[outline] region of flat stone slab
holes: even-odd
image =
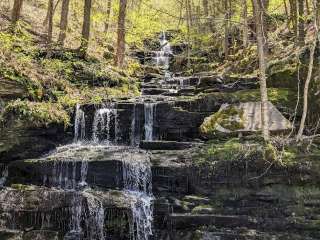
[[[171,224],[175,229],[196,228],[202,226],[206,226],[227,227],[252,227],[256,225],[256,222],[248,217],[249,216],[230,216],[226,215],[206,214],[171,214],[169,218],[171,222]]]
[[[168,141],[143,141],[140,143],[140,147],[143,149],[148,150],[181,150],[189,148],[191,148],[196,145],[195,144],[195,143],[190,142],[186,142]]]
[[[0,227],[5,230],[13,228],[18,231],[27,231],[30,237],[33,236],[37,239],[52,239],[57,240],[54,237],[56,231],[63,235],[74,229],[69,229],[75,224],[79,224],[79,227],[88,234],[93,233],[98,224],[111,225],[120,221],[124,229],[119,228],[118,231],[125,231],[128,227],[128,220],[131,216],[131,200],[131,196],[124,192],[116,191],[96,191],[91,189],[87,189],[83,191],[67,191],[56,189],[43,187],[20,185],[16,185],[15,188],[7,188],[0,191]],[[17,234],[4,231],[3,234],[0,228],[0,240],[3,239],[1,234],[11,235],[15,236]],[[103,218],[97,218],[99,213],[103,213]],[[3,238],[6,239],[16,239],[14,238]],[[47,236],[53,236],[53,239]],[[97,238],[88,238],[92,240]]]
[[[59,148],[48,156],[38,159],[25,160],[12,162],[9,166],[9,175],[6,182],[7,185],[14,184],[29,184],[66,189],[80,189],[87,185],[91,187],[99,187],[105,189],[123,190],[124,186],[123,171],[126,163],[138,164],[142,163],[151,164],[152,178],[152,183],[154,192],[160,191],[179,192],[186,192],[188,189],[188,179],[184,170],[184,162],[178,163],[177,156],[174,150],[170,157],[162,152],[161,154],[155,153],[148,153],[141,149],[126,147],[98,146],[89,145],[70,145]]]

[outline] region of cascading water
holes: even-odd
[[[163,32],[160,37],[160,44],[161,48],[160,50],[155,52],[155,62],[157,66],[161,66],[166,69],[170,68],[169,67],[170,60],[170,56],[172,53],[171,47],[170,44],[167,39],[166,36],[165,32]]]
[[[116,144],[118,140],[118,134],[117,111],[116,109],[106,108],[101,108],[103,109],[98,109],[95,113],[93,124],[93,142],[98,143],[105,140],[107,145],[109,145],[112,141],[112,137],[113,135],[113,140]],[[113,133],[112,131],[113,128]]]
[[[100,201],[91,194],[87,192],[84,192],[84,196],[86,197],[88,207],[88,211],[86,221],[86,226],[88,235],[88,239],[92,239],[103,240],[105,239],[105,234],[104,229],[105,231],[104,220],[105,214],[103,205],[101,201]]]
[[[138,110],[136,104],[133,104],[132,119],[131,124],[130,141],[130,145],[134,147],[138,146],[140,142],[141,135],[140,128],[140,123],[139,116],[137,116],[137,112]]]
[[[85,138],[85,130],[86,126],[85,121],[85,114],[83,110],[81,109],[79,104],[77,104],[76,109],[75,115],[74,132],[74,142],[81,141],[83,141]]]
[[[88,168],[88,157],[86,153],[76,154],[76,152],[81,150],[81,145],[73,144],[58,148],[54,153],[52,153],[48,158],[48,164],[52,164],[52,170],[51,174],[44,175],[43,181],[43,185],[51,187],[61,188],[67,190],[74,190],[81,189],[86,186],[86,179]]]
[[[144,159],[132,159],[123,161],[123,174],[124,188],[127,194],[131,201],[132,217],[132,221],[130,225],[130,229],[131,235],[134,240],[148,240],[152,234],[153,211],[152,202],[153,198],[152,191],[152,182],[151,165],[148,157]]]
[[[8,176],[8,166],[5,164],[1,164],[0,162],[0,187],[3,187],[5,183]]]
[[[154,119],[156,111],[156,103],[144,103],[144,113],[145,121],[144,125],[145,135],[145,140],[148,141],[153,141],[154,139]]]

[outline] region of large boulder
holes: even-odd
[[[228,134],[235,133],[250,133],[257,132],[261,131],[262,126],[261,117],[261,102],[245,102],[247,103],[232,104],[234,105],[227,104],[223,104],[218,112],[205,119],[203,123],[200,128],[201,132],[206,135],[215,135],[215,133],[224,133]],[[277,132],[283,132],[292,129],[292,125],[276,108],[273,104],[269,102],[268,104],[269,126],[269,130],[274,133]]]

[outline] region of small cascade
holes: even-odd
[[[79,163],[78,163],[74,161],[64,161],[58,160],[60,161],[54,161],[53,164],[52,174],[48,176],[49,175],[45,175],[43,181],[43,185],[48,186],[55,187],[63,189],[77,189],[82,188],[87,185],[86,183],[86,179],[88,164],[88,162],[84,160]],[[79,173],[80,171],[80,175],[79,177]]]
[[[0,187],[3,187],[5,183],[8,176],[8,166],[5,164],[0,163]]]
[[[63,239],[66,240],[83,239],[84,235],[87,237],[84,239],[96,240],[105,240],[104,217],[104,211],[103,204],[95,197],[87,191],[81,192],[74,192],[71,201],[70,217],[69,226],[69,230]]]
[[[145,135],[145,140],[148,141],[153,141],[154,139],[154,121],[156,110],[156,103],[145,103],[144,106],[144,113],[145,121],[144,125]]]
[[[140,143],[141,136],[140,129],[140,123],[139,116],[137,116],[137,112],[138,110],[136,104],[133,104],[132,117],[131,124],[130,141],[130,145],[134,147],[138,146]]]
[[[130,229],[131,235],[134,240],[148,240],[152,234],[153,210],[152,202],[153,198],[152,191],[152,182],[151,165],[149,159],[145,158],[146,159],[135,159],[127,160],[123,161],[123,172],[124,188],[128,196],[131,201],[132,217],[132,221],[130,224]]]
[[[85,114],[83,110],[81,109],[79,104],[77,104],[76,109],[75,115],[74,130],[74,142],[83,141],[85,138],[85,130],[86,126],[85,121]]]
[[[86,218],[86,225],[88,237],[88,239],[92,239],[103,240],[105,239],[105,224],[104,226],[105,215],[104,208],[102,202],[91,194],[87,192],[83,193],[86,198],[88,207],[88,212]]]
[[[101,108],[103,109],[98,109],[95,113],[93,124],[93,140],[96,144],[100,142],[105,141],[107,145],[110,145],[112,142],[117,143],[119,140],[118,132],[119,132],[118,126],[117,115],[117,111],[116,109],[106,108]]]
[[[80,194],[80,193],[75,192],[73,196],[72,195],[70,216],[69,229],[70,229],[68,233],[66,234],[65,239],[65,240],[70,239],[80,239],[83,233],[82,234],[81,220],[82,222],[83,205],[82,198]]]
[[[49,158],[48,164],[52,164],[52,174],[44,175],[43,182],[44,186],[54,187],[69,190],[83,189],[87,185],[86,180],[88,169],[88,155],[81,153],[83,154],[73,155],[77,150],[81,150],[81,145],[69,145],[64,147],[58,148],[56,152],[52,153]]]
[[[168,69],[169,67],[170,60],[170,56],[172,53],[171,47],[170,44],[166,38],[166,36],[165,32],[163,32],[160,37],[160,44],[161,48],[160,51],[156,51],[155,54],[155,62],[157,66],[161,66],[165,68],[163,69]]]

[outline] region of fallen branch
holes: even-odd
[[[272,162],[264,172],[260,175],[259,176],[253,177],[247,180],[249,181],[256,180],[261,178],[265,176],[271,168],[272,167],[274,163]]]

